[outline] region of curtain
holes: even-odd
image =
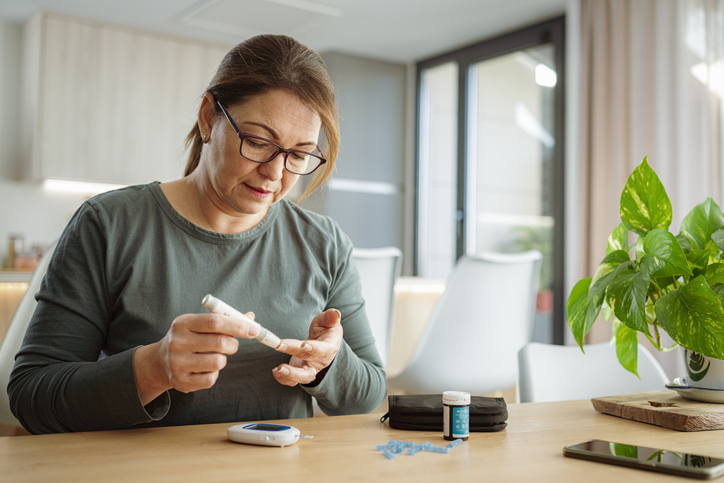
[[[677,234],[681,220],[695,206],[710,196],[722,207],[722,182],[724,122],[724,0],[579,0],[580,74],[579,140],[580,184],[578,278],[592,276],[604,256],[607,237],[619,222],[619,199],[628,176],[645,156],[662,181],[672,202],[673,216],[671,231]],[[671,377],[681,376],[677,350],[665,354],[654,352]],[[598,320],[589,336],[589,344],[610,339],[610,325]]]

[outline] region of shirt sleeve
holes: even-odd
[[[308,393],[317,399],[319,406],[325,414],[332,415],[367,413],[374,411],[384,400],[387,394],[386,376],[368,321],[361,292],[361,284],[360,277],[352,256],[352,242],[341,231],[337,231],[336,236],[338,243],[338,263],[326,309],[335,308],[342,313],[343,340],[340,349],[321,382],[315,387],[302,386]]]
[[[144,408],[137,391],[133,368],[133,348],[113,355],[104,354],[103,349],[112,315],[105,277],[105,240],[103,227],[93,206],[86,202],[76,213],[62,234],[36,298],[38,303],[17,356],[8,387],[11,409],[26,430],[34,434],[43,433],[115,429],[160,419],[168,410],[170,401],[167,393]]]

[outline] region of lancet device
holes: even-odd
[[[211,312],[242,320],[259,326],[259,334],[254,338],[263,344],[276,350],[281,344],[280,338],[262,326],[258,323],[219,299],[209,294],[202,299],[202,305]]]

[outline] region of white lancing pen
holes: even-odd
[[[223,315],[242,320],[255,325],[259,326],[259,333],[254,338],[263,344],[276,350],[281,344],[280,338],[267,329],[263,327],[258,323],[219,299],[209,294],[202,299],[202,305],[212,313]]]

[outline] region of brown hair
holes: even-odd
[[[315,172],[300,200],[304,199],[331,177],[339,148],[339,119],[333,85],[323,60],[317,53],[287,36],[263,34],[253,37],[239,44],[226,54],[219,66],[206,91],[227,108],[274,88],[284,89],[295,95],[306,105],[315,110],[320,117],[326,143],[323,149],[327,162]],[[197,122],[186,137],[186,148],[189,154],[184,176],[193,172],[199,164],[203,142]],[[217,115],[223,115],[218,107],[214,105]]]

